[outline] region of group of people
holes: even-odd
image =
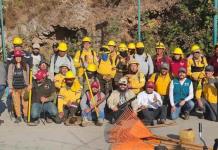
[[[181,116],[183,119],[188,120],[191,112],[198,112],[200,118],[204,118],[218,122],[218,44],[214,48],[214,55],[208,59],[204,55],[203,51],[198,44],[191,46],[189,55],[185,55],[179,46],[173,50],[171,55],[167,51],[165,45],[161,42],[155,43],[156,54],[152,56],[146,52],[143,42],[130,43],[127,45],[123,43],[118,44],[112,40],[98,50],[92,50],[92,42],[90,37],[84,37],[82,40],[81,49],[75,52],[74,56],[68,55],[68,45],[64,41],[53,45],[53,54],[49,62],[45,58],[40,52],[40,43],[33,43],[31,52],[25,51],[22,38],[16,36],[13,40],[13,49],[8,51],[7,62],[0,61],[0,96],[1,98],[7,86],[9,89],[9,93],[12,97],[13,110],[15,118],[15,123],[20,123],[22,120],[30,125],[38,125],[41,118],[45,119],[47,123],[54,122],[59,124],[63,122],[66,125],[80,125],[85,126],[94,123],[98,126],[102,126],[106,118],[113,124],[125,110],[126,106],[132,109],[146,125],[154,125],[156,122],[163,125],[168,117],[174,120]],[[28,105],[31,109],[28,112]]]

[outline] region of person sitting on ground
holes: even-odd
[[[69,68],[67,64],[62,64],[61,66],[60,64],[60,69],[59,73],[55,75],[54,80],[55,86],[57,91],[59,92],[61,88],[65,86],[65,81],[64,81],[66,74],[69,70]]]
[[[178,118],[181,112],[182,112],[182,118],[186,120],[190,119],[189,118],[189,114],[194,107],[194,103],[192,100],[194,96],[193,91],[193,85],[191,80],[187,78],[187,71],[185,68],[181,67],[179,70],[178,78],[173,79],[170,84],[170,89],[169,94],[171,109],[171,119],[175,120],[176,119]]]
[[[217,99],[218,101],[218,78],[215,78],[214,75],[214,67],[210,65],[208,65],[205,69],[205,71],[206,77],[201,80],[197,88],[196,95],[199,108],[203,111],[202,116],[199,117],[203,119],[205,114],[205,118],[206,118],[213,121],[218,121],[218,111],[217,113],[218,104]]]
[[[32,96],[31,117],[33,125],[37,125],[41,122],[39,122],[40,115],[43,111],[44,115],[44,120],[45,118],[48,123],[51,121],[48,119],[51,119],[56,123],[58,124],[62,122],[58,116],[58,113],[57,108],[53,102],[56,99],[57,95],[55,91],[54,83],[47,77],[47,72],[46,72],[42,70],[38,70],[38,71],[35,76],[36,79],[33,80],[32,95]]]
[[[154,90],[155,86],[154,82],[150,81],[149,80],[146,84],[146,90],[138,94],[137,99],[138,106],[138,110],[136,111],[140,111],[142,114],[142,119],[144,123],[144,124],[149,125],[154,125],[154,120],[157,119],[157,123],[160,124],[164,124],[166,120],[167,111],[166,110],[163,106],[163,103],[160,94],[155,91]]]
[[[170,107],[169,96],[169,89],[170,83],[172,79],[172,77],[170,73],[169,72],[169,64],[168,64],[164,62],[164,63],[161,64],[161,68],[160,72],[152,74],[151,78],[148,80],[154,82],[155,86],[155,91],[161,95],[161,98],[163,102],[163,104],[168,111],[169,105]]]
[[[58,54],[53,55],[51,59],[50,66],[50,70],[49,70],[52,81],[54,80],[54,76],[59,73],[59,71],[60,65],[65,64],[67,64],[70,70],[72,70],[75,75],[76,71],[72,57],[67,53],[68,47],[66,43],[64,42],[60,42],[58,46]]]
[[[84,94],[80,103],[81,108],[82,112],[82,126],[87,126],[90,122],[91,121],[96,121],[96,123],[94,123],[98,126],[102,126],[103,125],[104,117],[105,117],[104,110],[106,102],[105,95],[100,89],[100,83],[97,81],[93,81],[91,85],[91,89],[94,97],[93,101],[92,99],[90,90],[86,90],[88,91]],[[98,115],[97,116],[95,111],[97,111]],[[96,107],[97,109],[94,108]]]
[[[112,110],[111,119],[111,123],[114,123],[119,117],[123,112],[126,105],[127,106],[130,102],[131,101],[135,100],[136,96],[134,92],[132,90],[128,89],[128,79],[127,81],[126,77],[121,77],[118,83],[118,89],[113,91],[112,92],[107,101],[107,103],[108,107]]]
[[[129,90],[130,89],[137,95],[140,91],[141,93],[143,86],[144,88],[145,82],[145,77],[143,73],[139,71],[139,65],[138,61],[137,61],[134,59],[132,59],[129,63],[129,71],[127,75],[124,76],[127,77],[129,85],[128,83]]]
[[[78,111],[81,94],[81,91],[82,89],[78,79],[76,77],[72,71],[68,71],[66,74],[64,81],[65,81],[65,86],[61,88],[58,97],[58,108],[59,116],[64,122],[65,125],[73,125],[78,123],[76,115],[77,111]]]
[[[28,92],[31,88],[31,86],[29,83],[29,66],[28,64],[24,62],[23,52],[19,50],[15,50],[13,55],[14,57],[15,63],[11,63],[8,68],[8,75],[7,80],[9,88],[9,92],[12,94],[14,109],[15,109],[15,113],[17,117],[15,121],[15,123],[19,123],[22,121],[21,109],[22,107],[23,119],[26,123],[27,119],[27,113],[28,101],[25,101],[23,97],[26,90],[28,90]]]

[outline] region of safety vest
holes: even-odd
[[[26,87],[23,73],[23,69],[21,68],[17,68],[15,65],[13,78],[13,82],[12,85],[13,83],[13,88],[17,89],[21,89],[25,87],[25,85]]]
[[[186,79],[184,83],[183,84],[182,86],[177,78],[175,78],[174,80],[173,78],[173,83],[174,87],[173,91],[174,103],[176,104],[180,102],[180,101],[185,99],[189,94],[189,88],[192,82],[190,79]]]

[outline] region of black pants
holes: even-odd
[[[76,112],[78,111],[78,107],[72,107],[64,106],[64,111],[63,109],[64,113],[64,118],[68,118],[71,117],[76,116]]]
[[[148,124],[152,124],[155,119],[164,119],[165,121],[167,113],[167,108],[166,106],[162,106],[157,109],[156,109],[149,108],[142,110],[143,119],[144,123]]]

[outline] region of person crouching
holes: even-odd
[[[90,123],[92,123],[89,121],[96,121],[96,126],[101,126],[103,125],[104,117],[105,117],[104,110],[106,104],[105,95],[104,93],[100,91],[100,83],[97,81],[93,81],[91,85],[91,89],[94,97],[93,101],[91,98],[91,94],[89,90],[87,90],[85,94],[84,94],[80,103],[81,108],[82,112],[82,116],[83,120],[82,122],[82,126],[86,126]],[[97,116],[95,111],[97,111]],[[96,107],[97,109],[93,108]]]
[[[161,98],[160,94],[154,91],[155,86],[154,82],[150,81],[149,80],[146,84],[146,91],[141,92],[137,97],[138,107],[142,114],[142,118],[144,122],[144,124],[149,125],[154,125],[154,120],[157,119],[157,123],[160,124],[164,124],[166,119],[167,112],[163,105],[163,102]]]

